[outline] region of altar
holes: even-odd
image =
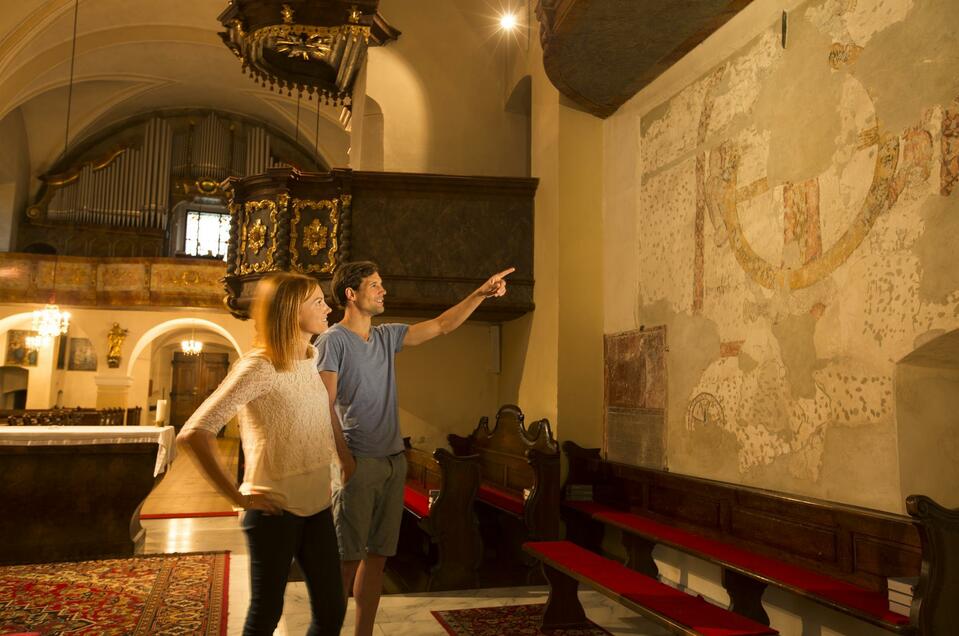
[[[165,474],[175,452],[173,427],[127,426],[32,426],[28,427],[0,427],[0,524],[0,564],[49,562],[130,556],[142,548],[146,533],[139,522],[139,509],[150,492]]]

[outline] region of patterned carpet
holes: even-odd
[[[539,628],[545,605],[541,604],[506,606],[456,610],[433,611],[434,616],[451,636],[536,636],[547,633],[551,636],[608,636],[609,632],[593,623],[591,628],[583,629],[561,629],[544,632]]]
[[[0,567],[0,635],[21,632],[36,632],[45,636],[64,634],[89,636],[152,635],[185,635],[222,636],[226,635],[229,553],[217,552],[142,556],[122,559]]]

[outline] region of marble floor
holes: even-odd
[[[248,562],[244,537],[237,517],[217,517],[146,520],[142,522],[147,533],[145,553],[160,553],[231,550],[230,571],[228,636],[240,635],[249,599]],[[378,614],[375,635],[380,636],[443,636],[447,633],[431,615],[431,610],[454,609],[536,603],[545,602],[548,590],[544,587],[521,587],[465,591],[383,596]],[[668,632],[646,621],[620,605],[593,591],[580,591],[580,597],[589,618],[617,636],[634,635],[659,636]],[[275,634],[281,636],[304,634],[309,623],[309,604],[304,582],[288,583],[283,617]],[[353,635],[354,610],[351,599],[342,635]]]
[[[248,559],[245,541],[238,517],[188,517],[184,518],[141,520],[147,534],[144,553],[165,553],[227,550],[231,552],[230,564],[228,636],[240,635],[249,599]],[[443,636],[447,633],[431,614],[432,610],[456,609],[538,603],[545,602],[548,592],[547,587],[521,587],[404,595],[384,595],[378,612],[375,635],[380,636]],[[169,472],[145,502],[143,513],[213,512],[231,509],[230,502],[202,477],[187,450],[181,446]],[[598,593],[586,589],[579,595],[589,618],[617,636],[656,635],[669,633]],[[310,615],[309,602],[304,582],[292,582],[287,586],[283,617],[275,633],[279,636],[301,635],[306,632]],[[236,439],[225,438],[218,440],[221,459],[231,472],[235,470],[238,444]],[[355,612],[351,598],[342,635],[352,635]]]

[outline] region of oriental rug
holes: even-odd
[[[538,636],[543,633],[553,636],[608,636],[610,632],[592,623],[587,629],[559,629],[547,631],[540,631],[541,618],[545,608],[544,604],[504,606],[454,610],[431,611],[433,615],[451,636]]]
[[[132,558],[0,567],[0,635],[21,632],[34,632],[46,636],[65,634],[89,636],[184,634],[211,636],[225,636],[227,624],[229,552],[139,556]]]

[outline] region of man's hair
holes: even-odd
[[[378,266],[370,261],[356,261],[341,264],[336,267],[332,281],[332,289],[333,297],[340,307],[345,309],[347,304],[346,289],[358,290],[362,280],[378,272]]]
[[[295,359],[304,353],[297,350],[301,345],[299,327],[299,312],[301,306],[319,286],[319,282],[314,278],[296,273],[276,273],[265,277],[259,281],[255,289],[251,312],[256,325],[256,333],[255,344],[265,349],[266,355],[278,371],[285,371],[291,368]]]

